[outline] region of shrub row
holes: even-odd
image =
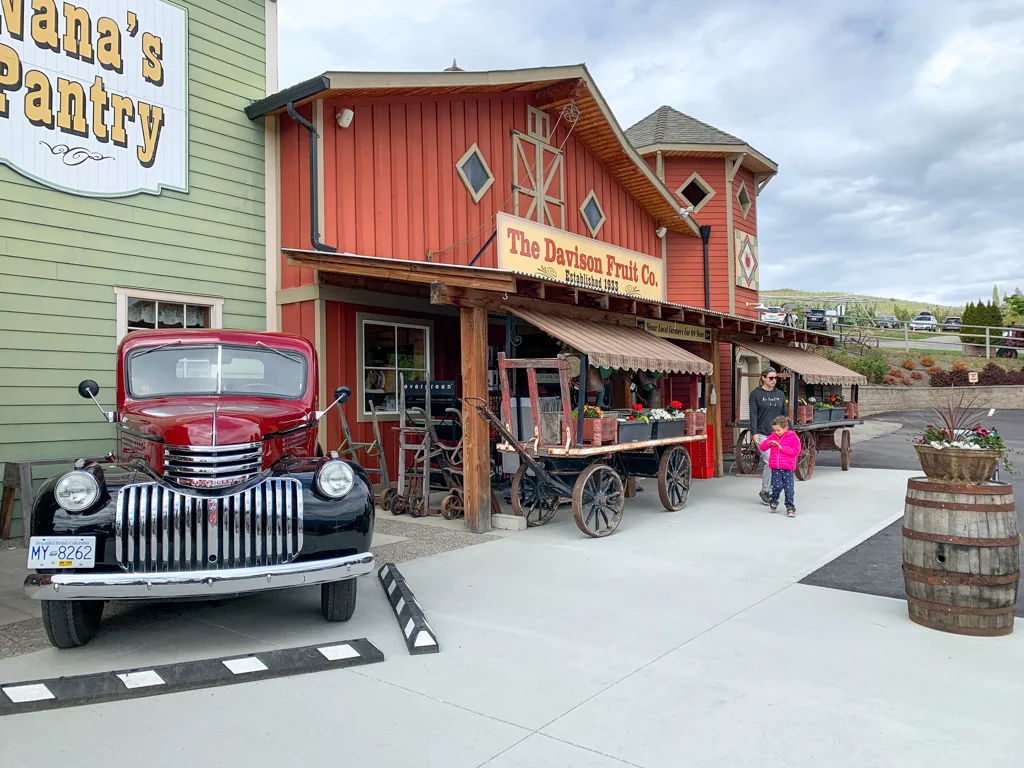
[[[987,386],[1008,385],[1024,385],[1024,370],[1007,371],[994,363],[990,363],[979,373],[978,384]],[[969,386],[968,373],[965,366],[962,370],[954,366],[954,370],[948,372],[942,371],[931,374],[930,385],[934,387],[963,386]]]

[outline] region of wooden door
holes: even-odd
[[[513,132],[513,161],[514,215],[560,229],[565,229],[564,158],[562,152],[540,139]]]

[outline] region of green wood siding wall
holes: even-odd
[[[0,165],[0,468],[5,461],[103,455],[113,448],[113,427],[103,422],[95,406],[77,395],[76,386],[83,378],[94,378],[101,386],[100,400],[107,409],[113,407],[116,336],[115,286],[223,297],[223,327],[265,329],[265,236],[264,139],[262,123],[247,121],[242,108],[265,95],[265,35],[264,0],[176,0],[189,14],[189,194],[169,192],[118,199],[91,199],[49,190]],[[21,522],[16,519],[11,535],[21,536]]]

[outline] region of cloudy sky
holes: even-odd
[[[845,291],[949,303],[990,297],[994,283],[1009,291],[1024,286],[1024,14],[1023,0],[863,0],[857,3],[792,0],[648,0],[518,0],[392,0],[364,3],[323,0],[280,0],[280,76],[282,88],[326,70],[442,70],[455,58],[465,70],[481,70],[586,63],[624,129],[665,103],[738,136],[780,164],[780,172],[760,197],[759,228],[763,288]]]

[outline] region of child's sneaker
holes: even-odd
[[[787,508],[787,517],[793,518],[796,516],[796,512],[795,508],[789,507],[791,508]]]
[[[777,511],[778,505],[777,503],[773,504],[769,503],[769,509],[771,513],[775,513]]]

